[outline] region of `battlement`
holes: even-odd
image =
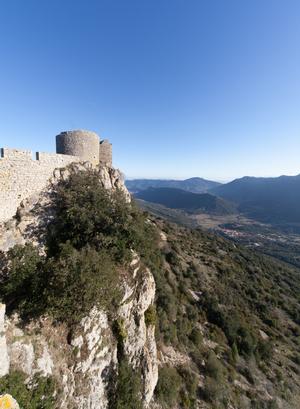
[[[55,169],[65,167],[71,163],[76,162],[89,162],[94,166],[112,166],[112,146],[107,140],[101,141],[98,135],[93,132],[81,130],[63,132],[56,137],[57,149],[57,153],[34,152],[27,150],[4,148],[0,148],[0,222],[7,220],[15,215],[18,207],[23,200],[39,192],[45,188]]]
[[[0,163],[2,159],[6,160],[15,161],[39,161],[45,163],[58,163],[60,162],[65,163],[66,159],[67,161],[72,160],[76,162],[80,161],[80,158],[78,156],[74,156],[54,153],[39,152],[35,152],[27,150],[14,149],[10,148],[0,148]]]
[[[82,159],[78,156],[67,155],[55,153],[36,152],[35,155],[35,160],[45,163],[58,163],[62,162],[63,164],[66,160],[69,161],[78,162]]]
[[[0,151],[0,159],[20,160],[32,160],[32,151],[27,150],[23,150],[7,148],[1,148]]]

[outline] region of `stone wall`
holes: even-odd
[[[32,151],[27,151],[14,149],[2,148],[0,158],[0,222],[6,221],[15,215],[18,207],[23,200],[41,191],[47,184],[53,173],[56,168],[64,167],[73,162],[80,162],[80,158],[76,156],[65,155],[61,154],[53,154],[38,152],[33,156]]]

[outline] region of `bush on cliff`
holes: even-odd
[[[128,261],[131,257],[131,248],[143,253],[148,241],[145,236],[145,216],[132,204],[127,202],[123,192],[119,190],[109,191],[101,185],[97,171],[90,170],[84,172],[72,173],[67,180],[62,180],[53,187],[52,199],[55,216],[48,225],[47,242],[49,255],[55,255],[60,251],[59,246],[63,243],[69,242],[74,248],[79,249],[87,245],[99,250],[107,250],[112,258],[118,262]]]
[[[157,386],[155,391],[157,399],[163,408],[169,408],[174,406],[179,399],[179,395],[181,386],[181,379],[176,369],[172,367],[167,366],[163,366],[159,372],[159,378]]]
[[[40,291],[41,285],[41,272],[43,268],[43,264],[44,258],[40,256],[37,249],[30,244],[26,244],[25,246],[17,245],[8,251],[7,254],[0,252],[0,264],[1,268],[0,277],[0,299],[6,304],[8,312],[17,309],[24,315],[31,314],[32,311],[38,312],[40,309],[40,299],[41,295]]]
[[[0,378],[0,394],[10,394],[16,399],[21,409],[55,409],[55,398],[54,396],[56,384],[52,377],[41,377],[36,374],[30,384],[28,384],[28,375],[22,372],[16,371],[11,371],[10,374]]]
[[[119,362],[118,373],[118,378],[116,384],[116,389],[113,396],[110,400],[109,409],[142,409],[143,407],[141,395],[142,379],[142,375],[140,369],[133,369],[126,358],[122,357],[124,358]]]
[[[47,260],[44,266],[43,275],[48,278],[44,282],[44,296],[46,300],[46,309],[54,318],[66,321],[69,323],[75,323],[86,315],[94,305],[96,305],[107,310],[116,307],[120,297],[118,277],[116,267],[107,252],[103,250],[99,251],[87,246],[79,250],[75,249],[71,245],[67,244],[62,246],[60,255],[57,259],[53,258]]]
[[[8,314],[17,309],[24,319],[35,317],[48,312],[55,319],[72,324],[77,322],[89,312],[93,306],[97,305],[106,309],[114,308],[119,299],[118,277],[116,265],[105,251],[98,251],[88,246],[78,250],[67,244],[61,247],[59,257],[55,258],[47,258],[39,256],[36,249],[30,245],[16,247],[9,251],[7,255],[8,262],[6,268],[7,272],[1,280],[0,297],[7,305]]]

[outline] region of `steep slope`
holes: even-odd
[[[149,189],[135,193],[135,198],[154,203],[158,203],[172,209],[181,209],[193,213],[208,213],[220,215],[235,213],[235,207],[227,201],[207,193],[199,194],[184,191],[184,190],[172,188],[149,188]]]
[[[245,177],[212,189],[211,193],[218,195],[218,196],[236,203],[239,205],[239,210],[249,216],[262,221],[278,224],[283,223],[300,223],[300,209],[299,205],[300,199],[300,175],[296,176],[283,176],[276,178],[263,178]]]
[[[197,223],[190,214],[179,209],[172,209],[162,205],[155,203],[148,202],[140,199],[135,198],[135,201],[140,208],[149,213],[159,218],[165,219],[170,222],[177,223],[184,226],[192,228],[197,227]]]
[[[300,404],[300,345],[299,341],[300,327],[300,299],[299,270],[238,246],[215,235],[210,235],[199,230],[191,230],[155,220],[156,225],[162,232],[161,250],[163,254],[160,267],[150,267],[155,274],[157,289],[156,305],[158,318],[157,338],[159,347],[160,367],[156,396],[163,408],[228,408],[243,409],[266,408],[297,408]]]
[[[146,179],[126,180],[126,186],[130,192],[135,193],[140,191],[145,190],[151,187],[156,188],[160,188],[165,187],[181,189],[189,192],[198,193],[202,193],[207,191],[221,184],[220,183],[212,181],[197,177],[193,177],[185,180],[170,180],[150,179]]]

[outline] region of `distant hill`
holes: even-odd
[[[180,209],[192,213],[207,213],[221,215],[235,213],[235,206],[223,199],[207,193],[197,194],[174,188],[149,188],[149,189],[141,191],[135,194],[135,198],[141,199],[148,202],[157,203],[172,209]]]
[[[149,179],[145,179],[127,180],[125,183],[127,187],[130,192],[135,193],[140,191],[145,190],[151,187],[156,188],[161,188],[165,187],[181,189],[190,192],[197,193],[201,193],[206,192],[211,189],[220,185],[220,183],[204,179],[198,177],[194,177],[189,179],[183,180],[169,180]]]
[[[266,178],[244,177],[233,181],[227,184],[213,188],[210,192],[222,198],[236,203],[240,212],[258,220],[275,224],[288,223],[300,223],[300,175],[296,176],[281,176],[277,178]]]
[[[197,222],[191,215],[184,211],[180,209],[172,209],[162,205],[158,203],[149,202],[139,199],[135,198],[136,202],[140,208],[160,218],[168,221],[174,223],[191,228],[194,228],[198,226]]]

